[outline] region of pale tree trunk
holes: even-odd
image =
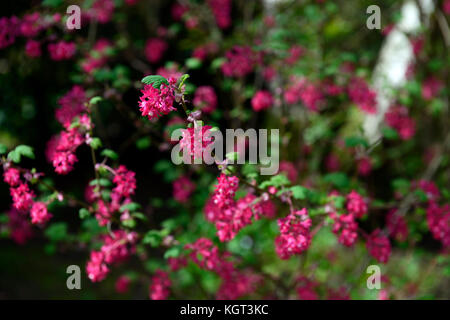
[[[393,90],[400,88],[406,84],[406,72],[410,63],[413,63],[415,59],[412,46],[408,38],[407,34],[414,34],[418,32],[423,23],[427,24],[430,16],[434,10],[434,5],[432,0],[407,0],[403,5],[401,11],[401,18],[386,38],[385,42],[382,47],[379,58],[372,77],[372,86],[377,94],[377,114],[366,116],[363,126],[365,134],[369,141],[373,143],[378,140],[381,136],[380,128],[383,122],[384,116],[394,99]]]

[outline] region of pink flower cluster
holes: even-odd
[[[226,209],[234,205],[235,202],[234,199],[235,194],[239,186],[239,181],[237,177],[233,176],[228,176],[223,173],[218,177],[218,182],[216,186],[215,185],[215,190],[212,198],[215,205],[220,209]]]
[[[110,21],[114,12],[114,1],[112,0],[96,0],[93,4],[91,8],[88,10],[87,15],[90,19],[95,20],[100,23],[104,24]]]
[[[450,251],[450,205],[448,204],[443,206],[439,206],[436,202],[431,201],[428,206],[426,213],[427,223],[430,230],[433,236],[433,238],[441,242],[446,251]]]
[[[142,96],[140,97],[139,106],[142,116],[146,116],[150,120],[160,117],[160,116],[169,114],[172,111],[176,111],[176,108],[173,107],[173,103],[175,100],[174,90],[170,87],[175,84],[176,80],[173,78],[168,78],[169,85],[162,83],[160,89],[155,88],[151,85],[145,85],[143,90],[141,90]]]
[[[414,136],[415,132],[415,122],[412,118],[408,116],[408,109],[403,106],[392,106],[385,115],[385,120],[388,126],[396,130],[400,136],[404,140],[409,140]]]
[[[41,47],[40,42],[35,40],[30,39],[26,41],[25,52],[29,57],[34,58],[40,57],[42,53],[41,51]]]
[[[239,272],[227,258],[229,257],[229,253],[220,254],[219,250],[210,239],[204,238],[200,238],[194,243],[186,245],[185,248],[191,251],[188,257],[202,269],[215,272],[222,280],[222,284],[217,294],[217,299],[237,299],[248,294],[255,289],[255,286],[259,278],[250,274]]]
[[[244,77],[253,71],[255,61],[254,54],[251,48],[246,46],[236,46],[226,52],[225,56],[227,60],[222,64],[221,69],[225,76],[230,77]]]
[[[444,86],[442,82],[438,79],[434,77],[429,77],[423,82],[422,87],[422,97],[426,100],[430,100],[437,96],[437,95],[441,90]]]
[[[112,189],[111,196],[111,202],[107,203],[102,199],[99,199],[99,190],[94,195],[94,200],[98,199],[96,203],[97,206],[95,216],[100,226],[106,225],[111,219],[113,213],[118,211],[125,204],[132,202],[130,196],[135,194],[136,184],[135,172],[128,170],[125,166],[121,165],[114,172],[113,182],[116,186]],[[130,218],[128,209],[121,214],[121,220],[126,220]]]
[[[358,235],[357,231],[358,225],[353,214],[347,214],[337,215],[334,211],[329,215],[334,221],[332,230],[338,237],[338,242],[345,246],[349,247],[353,246],[357,239]]]
[[[192,193],[195,189],[195,185],[189,178],[185,176],[182,176],[173,182],[173,195],[175,200],[181,203],[187,203]]]
[[[300,101],[310,110],[315,112],[319,110],[324,101],[324,97],[319,87],[315,84],[311,82],[304,78],[299,79],[294,78],[291,79],[291,83],[287,88],[284,93],[284,99],[287,104],[295,104]]]
[[[257,220],[264,216],[270,218],[274,217],[275,211],[275,205],[269,200],[264,200],[258,199],[254,194],[247,194],[246,196],[236,201],[233,200],[229,205],[221,208],[214,202],[214,196],[206,203],[204,211],[207,220],[215,224],[219,240],[223,242],[232,240],[236,236],[238,232],[246,226],[251,224],[253,220]]]
[[[151,283],[149,287],[149,296],[151,300],[163,300],[167,299],[170,293],[169,289],[171,285],[171,282],[167,273],[161,270],[156,270],[152,278]]]
[[[319,284],[315,281],[309,279],[304,276],[300,276],[297,280],[298,284],[297,290],[297,294],[300,300],[316,300],[318,299],[318,295],[315,289],[318,285]]]
[[[399,241],[404,241],[407,239],[408,235],[408,227],[404,218],[403,217],[398,215],[396,209],[392,209],[387,215],[386,218],[386,224],[390,237],[391,237]]]
[[[13,16],[9,18],[5,17],[1,17],[0,20],[0,49],[4,48],[9,46],[15,42],[15,38],[20,34],[20,21],[17,17]]]
[[[377,109],[376,99],[376,95],[375,91],[371,90],[366,82],[363,78],[358,77],[354,77],[350,82],[348,88],[348,94],[351,100],[363,111],[369,114],[375,114]]]
[[[107,61],[108,51],[113,46],[108,40],[104,39],[99,39],[95,44],[84,61],[81,62],[81,66],[84,71],[89,74],[105,65]]]
[[[147,41],[145,47],[145,55],[147,59],[150,63],[155,63],[159,62],[162,58],[164,53],[167,49],[168,47],[167,43],[163,40],[159,38],[152,38],[148,40]]]
[[[50,54],[51,59],[56,61],[67,60],[73,57],[76,51],[76,45],[72,42],[60,41],[56,43],[50,43],[48,46],[48,50]]]
[[[348,213],[354,215],[356,219],[357,218],[362,218],[368,211],[368,207],[366,202],[362,196],[355,191],[353,189],[347,196],[347,201],[346,206]]]
[[[193,104],[203,112],[207,114],[211,113],[216,109],[217,105],[217,97],[215,93],[214,88],[210,86],[201,86],[196,89],[195,94],[193,101]]]
[[[181,148],[185,154],[189,156],[193,159],[203,159],[205,149],[211,144],[213,143],[213,138],[210,131],[212,127],[207,125],[207,126],[194,124],[194,126],[186,129],[181,129],[182,136],[179,143]]]
[[[256,92],[251,101],[251,103],[253,110],[258,112],[259,111],[270,108],[272,105],[273,107],[273,101],[274,103],[272,96],[269,91],[263,90],[259,90],[261,91]]]
[[[69,127],[74,118],[79,115],[86,110],[85,104],[87,101],[87,97],[85,92],[81,86],[75,85],[72,89],[59,99],[58,103],[60,107],[55,111],[55,116],[59,123],[65,127]]]
[[[289,259],[292,255],[299,254],[307,250],[311,242],[311,238],[310,229],[313,221],[309,217],[306,208],[300,210],[291,212],[289,215],[284,218],[278,219],[278,224],[280,231],[280,235],[275,240],[275,250],[281,259]]]
[[[31,220],[32,224],[45,224],[52,216],[52,214],[48,212],[46,203],[42,202],[34,202],[35,194],[29,187],[27,182],[22,181],[20,170],[10,166],[7,162],[3,167],[4,169],[4,180],[10,187],[10,192],[13,202],[13,208],[21,212],[30,212]],[[30,180],[34,175],[28,172],[24,174],[25,180]],[[34,174],[35,178],[42,174]]]
[[[109,272],[108,264],[113,265],[125,261],[135,250],[135,244],[137,240],[137,234],[133,232],[128,233],[123,230],[113,231],[113,235],[108,235],[104,236],[104,243],[99,251],[92,251],[91,254],[90,259],[87,264],[86,269],[89,279],[93,282],[98,282],[103,280]]]
[[[224,29],[228,28],[231,24],[231,0],[208,0],[208,3],[214,15],[217,24],[219,28]]]
[[[12,208],[7,212],[8,220],[8,227],[10,236],[13,241],[18,244],[21,245],[25,244],[27,241],[33,237],[33,231],[30,223],[24,214],[13,208]]]
[[[389,239],[387,236],[383,235],[380,229],[376,229],[369,235],[367,239],[366,246],[368,250],[370,255],[372,255],[375,259],[381,263],[387,263],[391,254],[391,247]]]

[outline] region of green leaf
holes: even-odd
[[[294,186],[289,189],[292,191],[292,194],[295,199],[302,200],[306,199],[308,195],[308,191],[309,191],[306,187],[300,186]]]
[[[44,0],[42,3],[43,6],[45,6],[54,8],[62,4],[63,2],[63,0]]]
[[[24,156],[33,159],[35,158],[34,152],[32,147],[25,145],[18,145],[13,151],[9,152],[8,157],[8,159],[18,164],[21,160],[21,156]]]
[[[85,219],[86,217],[90,216],[90,212],[86,209],[85,208],[81,208],[79,211],[79,215],[80,219]]]
[[[336,173],[332,173],[325,175],[324,180],[326,182],[332,183],[332,184],[341,189],[344,188],[348,187],[350,182],[349,179],[345,173],[341,172],[334,172]]]
[[[7,151],[8,150],[6,146],[2,144],[0,144],[0,155],[3,154],[5,154]]]
[[[367,141],[363,137],[353,136],[345,139],[345,145],[348,147],[355,147],[359,145],[363,146],[367,148],[369,145]]]
[[[170,248],[164,253],[164,258],[166,259],[171,257],[174,258],[178,257],[181,253],[182,251],[182,247],[180,246],[174,246]]]
[[[149,148],[151,144],[151,141],[149,137],[144,137],[136,141],[136,147],[141,150]]]
[[[382,129],[382,133],[385,138],[391,140],[399,139],[398,138],[399,136],[396,130],[392,128],[388,127],[386,127]]]
[[[104,178],[100,178],[100,179],[97,180],[97,179],[92,180],[89,184],[90,186],[94,186],[99,185],[105,187],[110,186],[112,184],[109,180]]]
[[[182,86],[186,83],[184,82],[191,76],[188,74],[184,74],[180,77],[179,82],[179,87],[181,90]]]
[[[188,58],[186,61],[186,66],[190,69],[197,69],[201,67],[202,63],[202,61],[200,59],[196,58],[192,57],[194,58]]]
[[[96,137],[92,138],[92,139],[90,143],[90,146],[95,150],[102,146],[102,143],[100,139]]]
[[[141,208],[141,205],[137,203],[133,202],[126,204],[121,206],[119,210],[120,212],[129,211],[135,211]]]
[[[9,152],[7,158],[15,163],[19,163],[21,159],[21,157],[19,153],[15,152],[15,150]]]
[[[136,221],[133,219],[122,220],[122,225],[129,228],[134,228],[136,225]]]
[[[161,236],[160,231],[156,230],[149,230],[151,231],[147,232],[143,238],[142,242],[145,244],[148,244],[152,246],[152,247],[156,247],[160,245],[163,239],[162,234]]]
[[[101,155],[109,158],[113,160],[117,160],[119,157],[117,153],[112,150],[108,149],[104,149],[101,153]]]
[[[60,241],[67,237],[67,224],[64,222],[57,222],[59,223],[54,223],[48,227],[45,231],[45,234],[50,240],[55,241]]]
[[[260,188],[264,189],[264,188],[272,186],[277,187],[277,188],[282,186],[290,184],[290,182],[289,180],[284,173],[283,173],[273,176],[268,180],[260,184]]]
[[[103,100],[103,98],[99,96],[94,96],[96,97],[91,98],[89,102],[90,105],[94,105],[98,103]]]
[[[164,83],[168,85],[169,83],[167,79],[159,75],[150,75],[145,77],[140,81],[143,83],[148,85],[152,85],[154,88],[158,89],[161,87],[162,83]]]

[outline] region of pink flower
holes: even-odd
[[[414,182],[412,185],[413,189],[419,188],[420,189],[425,193],[429,201],[437,201],[440,197],[440,192],[438,188],[434,182],[426,180],[421,180],[417,182]]]
[[[253,97],[251,101],[252,107],[254,111],[259,111],[270,108],[273,104],[273,100],[272,96],[270,92],[263,90],[259,90]]]
[[[434,239],[439,240],[446,249],[450,249],[450,205],[447,204],[441,207],[440,208],[436,202],[430,202],[426,211],[426,217],[428,226],[432,234]]]
[[[112,214],[110,211],[110,207],[109,209],[108,205],[101,199],[97,201],[97,209],[95,215],[96,218],[100,226],[105,226],[111,219]]]
[[[227,60],[221,67],[222,71],[226,77],[243,77],[247,75],[253,71],[254,61],[254,53],[250,47],[245,47],[235,46],[230,50],[226,52],[225,56]]]
[[[11,239],[18,244],[21,245],[25,244],[27,241],[33,237],[33,231],[31,225],[26,216],[15,209],[11,208],[7,213],[8,217],[8,227],[10,234]]]
[[[408,235],[408,228],[405,220],[403,217],[396,214],[396,209],[393,209],[387,214],[386,219],[386,225],[389,232],[389,235],[399,241],[404,241],[407,239]]]
[[[372,163],[370,157],[365,156],[357,160],[357,167],[358,173],[359,175],[364,177],[369,175],[372,170]]]
[[[295,183],[298,177],[298,171],[292,162],[286,161],[284,161],[284,160],[280,162],[279,171],[279,173],[285,173],[287,178],[293,183]]]
[[[441,90],[443,87],[443,83],[438,79],[434,77],[429,77],[423,82],[422,89],[422,97],[426,100],[430,100],[437,96],[437,95]]]
[[[207,113],[211,113],[216,109],[217,105],[217,97],[213,88],[214,87],[208,86],[201,86],[196,89],[195,94],[193,101],[193,104],[198,108],[202,110],[202,112]]]
[[[387,263],[389,259],[391,252],[391,246],[388,237],[382,235],[380,229],[376,229],[369,235],[367,241],[366,245],[370,255],[371,255],[378,261],[382,263]]]
[[[13,203],[13,207],[20,211],[28,211],[31,207],[33,203],[33,199],[35,196],[33,192],[29,188],[27,184],[23,183],[21,183],[18,187],[14,188],[10,188],[10,193],[12,197]]]
[[[188,177],[182,176],[173,182],[173,195],[175,200],[181,203],[186,203],[189,199],[192,193],[195,189],[195,185]]]
[[[340,162],[338,157],[334,154],[332,153],[328,155],[325,160],[325,165],[328,172],[334,172],[339,171],[340,166]]]
[[[356,219],[357,218],[361,218],[368,212],[368,208],[366,203],[363,197],[356,192],[356,191],[352,190],[347,196],[347,202],[346,207],[348,211],[348,213],[354,215]]]
[[[168,298],[170,293],[170,290],[171,282],[167,273],[161,270],[157,270],[153,276],[149,288],[149,295],[150,299],[155,300],[164,300]]]
[[[60,41],[56,43],[52,43],[48,45],[48,50],[50,54],[51,59],[56,61],[65,60],[69,59],[73,57],[76,51],[76,47],[75,43],[71,42]]]
[[[43,224],[47,222],[52,216],[52,214],[48,212],[46,204],[42,202],[35,202],[33,204],[30,212],[32,220],[30,221],[34,224]]]
[[[403,140],[409,140],[414,136],[415,132],[415,123],[413,119],[408,116],[408,109],[403,106],[396,106],[390,108],[388,112],[386,112],[385,116],[385,120],[388,126],[391,127],[397,131]]]
[[[32,58],[36,58],[41,56],[41,51],[40,42],[35,40],[29,39],[26,44],[25,48],[25,52],[28,56]]]
[[[297,289],[297,293],[300,300],[316,300],[318,299],[318,295],[315,289],[318,285],[318,283],[307,278],[303,276],[301,276],[296,280],[300,283]]]
[[[0,49],[7,47],[12,44],[14,43],[16,36],[18,36],[20,32],[20,22],[18,18],[14,16],[13,16],[9,18],[5,17],[1,17],[0,20]]]
[[[114,12],[114,1],[112,0],[96,0],[90,9],[89,8],[88,14],[89,18],[97,21],[102,24],[109,22]]]
[[[101,252],[103,253],[104,262],[108,264],[117,264],[122,262],[128,259],[131,254],[135,252],[135,243],[137,239],[137,236],[135,232],[127,232],[123,230],[116,230],[112,232],[112,235],[109,234],[104,236],[104,243],[101,248]]]
[[[336,234],[339,234],[338,241],[345,246],[349,247],[353,246],[356,241],[358,236],[357,232],[358,226],[355,220],[353,214],[347,214],[337,215],[336,213],[332,213],[330,216],[334,221],[332,232]]]
[[[164,82],[159,89],[155,88],[151,85],[146,85],[142,91],[142,96],[140,97],[139,106],[142,116],[146,116],[150,120],[160,117],[162,115],[167,115],[172,111],[176,111],[176,108],[173,107],[173,103],[175,99],[173,89],[169,86],[175,84],[176,80],[170,77],[168,86]]]
[[[215,190],[213,196],[213,202],[221,209],[227,208],[234,204],[234,199],[235,193],[239,186],[239,179],[234,176],[228,176],[223,173],[218,177],[218,182],[216,186],[215,185]]]
[[[156,63],[160,61],[168,47],[167,43],[163,40],[158,38],[152,38],[148,40],[147,40],[145,48],[145,55],[147,59],[150,63]]]
[[[136,188],[136,184],[135,173],[129,170],[124,166],[120,165],[118,169],[115,171],[115,175],[113,181],[116,185],[112,192],[123,197],[128,197],[134,194]]]
[[[87,101],[87,97],[85,92],[83,88],[75,84],[72,89],[59,99],[58,102],[60,108],[56,110],[55,115],[56,119],[64,126],[70,126],[74,118],[79,115],[86,110],[85,104]]]
[[[371,90],[368,85],[364,79],[359,77],[354,77],[350,82],[348,88],[348,94],[351,100],[363,111],[369,114],[375,114],[377,109],[376,100],[376,95],[375,91]]]
[[[84,142],[83,138],[76,128],[72,128],[67,131],[63,131],[60,135],[57,141],[56,151],[52,155],[52,163],[55,168],[55,172],[62,174],[66,174],[72,170],[74,163],[78,161],[78,160],[75,154],[76,149]]]
[[[290,65],[296,64],[295,63],[299,60],[297,59],[301,58],[304,54],[305,49],[301,46],[297,45],[293,45],[289,50],[289,55],[285,60],[286,63]]]
[[[105,64],[106,64],[107,60],[108,49],[112,48],[111,44],[108,40],[104,39],[99,39],[95,44],[92,50],[84,61],[82,61],[81,66],[84,71],[89,74],[96,70],[100,68]]]
[[[228,28],[231,24],[231,0],[208,0],[208,3],[214,15],[217,24],[219,28],[224,29]]]
[[[30,14],[26,14],[22,19],[20,27],[20,30],[23,36],[28,37],[34,37],[39,33],[42,28],[40,24],[40,17],[41,19],[39,12],[35,12]]]
[[[443,10],[445,14],[450,15],[450,0],[444,0],[443,4],[442,5]]]
[[[309,110],[314,111],[318,111],[320,107],[323,103],[324,99],[323,95],[318,86],[304,78],[298,79],[292,78],[291,83],[285,91],[284,94],[284,99],[287,104],[295,104],[301,101]]]
[[[128,292],[131,281],[127,276],[122,276],[118,278],[115,284],[115,289],[117,293],[123,294]]]
[[[287,217],[278,219],[278,224],[280,231],[280,235],[275,240],[275,248],[276,252],[281,259],[289,259],[292,255],[299,254],[307,250],[311,242],[311,237],[310,230],[312,223],[311,219],[308,216],[308,211],[304,207],[304,209],[290,213]]]
[[[178,21],[179,21],[183,18],[184,14],[188,11],[188,8],[185,6],[177,2],[176,2],[172,5],[171,9],[171,13],[173,20]]]
[[[12,187],[19,185],[20,181],[20,172],[18,169],[10,167],[4,171],[4,179],[5,183],[6,183]]]
[[[182,137],[179,142],[180,146],[183,151],[194,159],[203,159],[203,154],[205,150],[213,141],[210,130],[213,127],[200,125],[195,124],[194,127],[190,127],[186,129],[182,129]]]
[[[90,260],[87,264],[86,271],[88,275],[88,278],[93,282],[97,282],[101,281],[105,278],[109,271],[108,267],[104,261],[104,256],[102,252],[98,251],[92,251],[91,253]]]

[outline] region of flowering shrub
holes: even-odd
[[[450,139],[448,75],[448,40],[449,1],[440,1],[428,23],[420,31],[405,35],[413,58],[399,77],[405,81],[400,86],[384,91],[374,79],[386,39],[395,32],[400,1],[387,1],[382,6],[383,30],[366,30],[366,0],[358,4],[345,1],[249,1],[226,0],[186,1],[107,0],[81,1],[81,29],[66,29],[64,1],[46,0],[30,9],[7,5],[0,20],[0,86],[3,94],[0,115],[0,164],[2,168],[0,231],[2,245],[12,247],[12,241],[22,247],[13,250],[17,260],[29,244],[42,260],[74,253],[71,264],[83,264],[84,278],[95,296],[164,299],[208,298],[227,299],[372,299],[449,298],[443,279],[450,275]],[[215,144],[214,132],[231,128],[280,129],[279,149],[271,148],[270,153],[279,155],[278,172],[273,175],[261,175],[262,163],[253,163],[244,155],[252,146],[250,139],[242,139],[222,162],[204,164],[205,150]],[[366,285],[368,265],[381,266],[381,290],[372,290]],[[176,164],[170,160],[172,148],[178,144],[191,163]],[[0,255],[2,272],[7,258]],[[177,128],[180,133],[178,142],[173,139]],[[41,274],[29,269],[38,280]]]

